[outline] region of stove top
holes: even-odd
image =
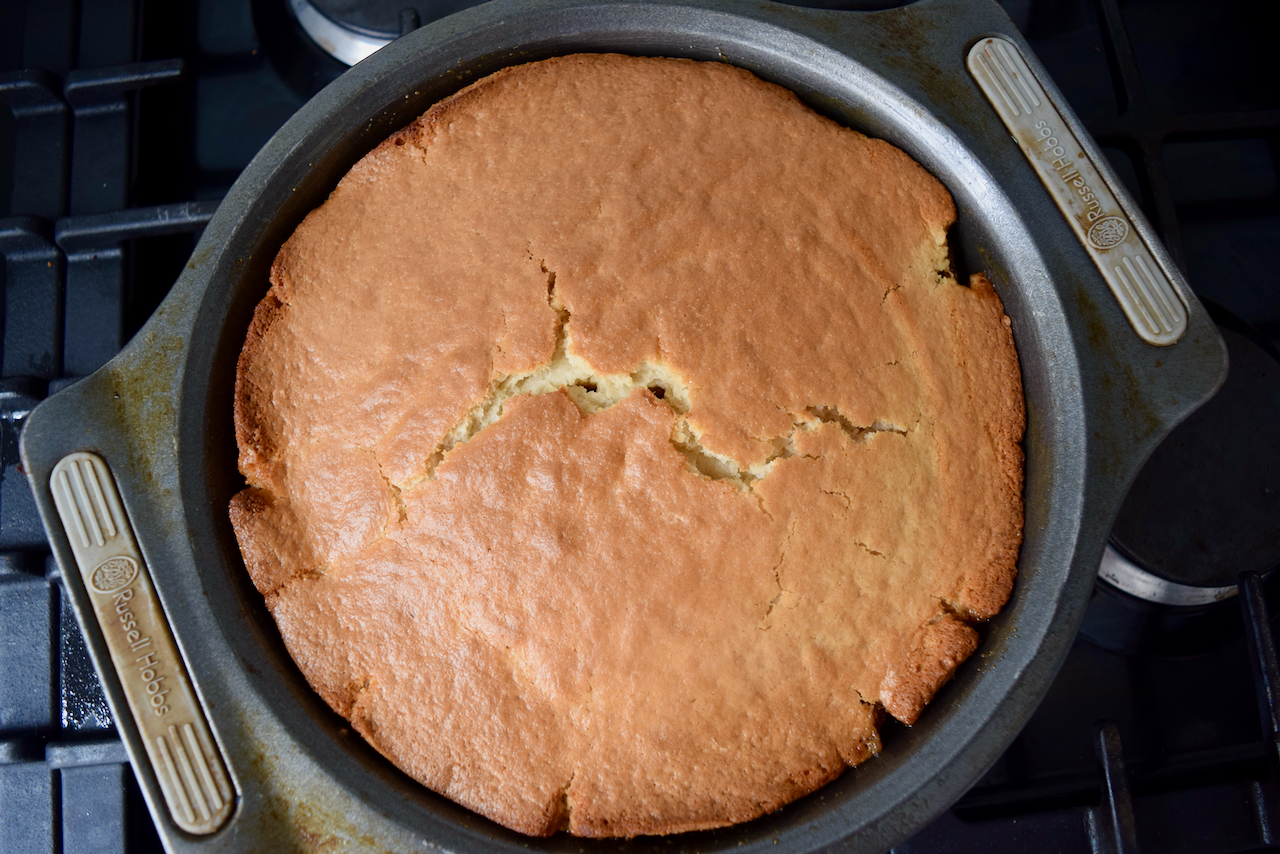
[[[1280,594],[1270,574],[1280,561],[1280,288],[1272,271],[1280,250],[1280,88],[1275,87],[1261,5],[1245,0],[1004,0],[1004,6],[1156,228],[1222,331],[1233,361],[1224,391],[1173,433],[1139,476],[1120,514],[1080,635],[1042,705],[996,765],[952,808],[896,852],[1250,852],[1280,847],[1280,674],[1271,632]],[[342,30],[353,44],[375,44],[470,4],[454,0],[360,3],[353,0],[243,0],[178,4],[149,0],[20,0],[0,5],[0,249],[4,301],[0,377],[0,839],[13,851],[161,851],[49,551],[16,451],[23,421],[37,402],[108,361],[158,306],[232,181],[277,128],[354,57],[322,34]],[[856,10],[900,5],[890,0],[803,3]]]

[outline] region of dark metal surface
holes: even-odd
[[[367,3],[361,0],[310,0],[311,4],[322,14],[336,23],[362,33],[393,39],[425,22],[437,20],[471,5],[465,0],[376,0]],[[406,30],[401,24],[407,15],[412,17],[414,25]]]
[[[1270,131],[1280,126],[1280,110],[1242,110],[1231,112],[1217,111],[1175,115],[1155,104],[1149,96],[1123,20],[1118,0],[1097,0],[1105,25],[1100,29],[1106,44],[1119,112],[1114,118],[1090,121],[1089,128],[1100,145],[1114,145],[1141,164],[1141,192],[1148,202],[1160,234],[1180,268],[1187,270],[1187,260],[1178,223],[1175,199],[1167,173],[1164,145],[1171,140]]]
[[[1106,721],[1097,726],[1095,748],[1099,763],[1103,770],[1104,794],[1101,805],[1089,813],[1088,822],[1091,844],[1095,854],[1139,854],[1136,824],[1128,777],[1119,730],[1114,722]]]
[[[216,201],[186,203],[62,218],[55,229],[54,239],[65,258],[67,300],[77,307],[76,313],[66,315],[64,333],[68,344],[63,363],[66,371],[74,375],[89,375],[118,352],[126,339],[126,331],[122,322],[125,312],[125,243],[135,239],[196,231],[208,221],[217,207]]]
[[[0,368],[6,377],[16,375],[51,379],[60,375],[62,356],[62,327],[63,297],[61,283],[65,264],[52,239],[52,229],[41,219],[30,215],[0,220],[0,255],[5,267],[5,321],[3,351],[0,357]]]
[[[999,7],[940,0],[877,14],[823,13],[777,6],[716,2],[576,5],[561,3],[503,3],[468,11],[403,38],[327,88],[273,137],[231,190],[168,299],[119,358],[40,406],[27,421],[23,454],[56,556],[70,566],[66,541],[51,511],[47,473],[65,452],[93,449],[111,463],[158,589],[243,798],[228,830],[199,846],[225,850],[286,848],[301,839],[343,839],[355,848],[571,849],[580,843],[559,837],[533,843],[486,822],[413,784],[346,731],[304,684],[246,578],[225,515],[226,501],[239,486],[229,419],[234,364],[252,308],[265,290],[266,269],[281,242],[357,158],[441,97],[503,65],[579,50],[607,50],[726,59],[791,88],[833,118],[905,148],[951,188],[960,211],[953,242],[961,272],[989,270],[1013,321],[1028,402],[1026,536],[1014,598],[987,628],[980,653],[938,697],[918,726],[889,733],[883,755],[814,795],[762,820],[717,832],[594,846],[603,849],[881,850],[905,838],[952,802],[1000,753],[1042,697],[1075,634],[1112,516],[1129,479],[1159,439],[1216,387],[1224,371],[1222,342],[1189,292],[1190,329],[1179,345],[1157,349],[1139,341],[1049,198],[963,69],[964,50],[978,35],[999,34],[1023,43]],[[162,818],[157,825],[175,851],[197,846]],[[105,661],[100,633],[85,624],[90,651]],[[132,726],[119,721],[130,754],[142,755]],[[69,573],[67,591],[83,615],[83,590]],[[138,778],[154,804],[155,780],[142,768]],[[115,709],[124,709],[118,686],[106,683]]]
[[[1122,504],[1112,531],[1112,542],[1145,569],[1171,581],[1202,587],[1231,586],[1242,571],[1268,572],[1280,563],[1280,361],[1264,342],[1224,323],[1219,328],[1230,353],[1230,369],[1226,382],[1215,397],[1176,428],[1143,467]]]
[[[154,62],[68,72],[62,93],[73,112],[70,213],[75,214],[91,214],[115,210],[124,206],[127,198],[131,151],[131,118],[126,101],[138,89],[178,80],[183,73],[181,60],[163,60]]]
[[[1268,609],[1262,589],[1261,577],[1255,571],[1241,575],[1241,603],[1246,619],[1246,635],[1257,688],[1259,709],[1265,735],[1270,743],[1269,764],[1273,771],[1280,770],[1280,723],[1280,661],[1272,632]]]
[[[65,165],[68,106],[61,97],[61,83],[55,75],[41,69],[27,69],[0,75],[0,98],[9,108],[21,132],[14,134],[15,148],[13,155],[13,186],[9,210],[28,212],[38,216],[53,218],[65,213],[67,184]]]

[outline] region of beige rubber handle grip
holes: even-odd
[[[1187,329],[1188,314],[1171,281],[1172,274],[1159,264],[1108,185],[1026,63],[1017,46],[1008,39],[993,37],[980,40],[970,51],[967,58],[968,69],[1051,194],[1054,201],[1101,272],[1134,330],[1144,340],[1159,347],[1176,343]]]
[[[215,832],[232,813],[234,796],[226,769],[194,692],[106,461],[93,454],[81,452],[65,456],[51,472],[51,491],[118,678],[174,823],[188,833],[202,835]]]

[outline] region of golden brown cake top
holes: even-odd
[[[233,501],[232,516],[247,564],[300,668],[321,695],[406,773],[455,800],[521,832],[617,835],[676,832],[749,819],[806,793],[878,751],[878,707],[909,724],[977,643],[971,622],[991,617],[1009,597],[1021,531],[1021,386],[1008,323],[991,285],[979,276],[966,288],[951,276],[945,238],[955,210],[945,188],[903,152],[817,116],[790,93],[729,64],[579,54],[503,70],[448,98],[362,159],[281,249],[240,360],[235,404],[241,468],[251,485]]]

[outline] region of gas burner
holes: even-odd
[[[476,4],[476,0],[288,0],[289,10],[305,33],[326,53],[348,66],[354,65],[390,42],[424,24]]]
[[[1080,636],[1097,648],[1137,659],[1147,656],[1172,657],[1200,656],[1241,642],[1244,627],[1237,601],[1237,585],[1229,585],[1230,593],[1206,604],[1190,605],[1183,597],[1176,605],[1168,602],[1155,602],[1122,592],[1111,584],[1099,582],[1095,587],[1080,627]],[[1280,606],[1280,574],[1273,574],[1263,588],[1264,597],[1273,612]],[[1137,573],[1157,579],[1156,588],[1167,593],[1167,581],[1134,566]]]
[[[1120,510],[1098,576],[1127,594],[1155,604],[1184,608],[1202,607],[1237,595],[1236,579],[1243,572],[1267,573],[1280,564],[1280,358],[1267,340],[1222,310],[1209,306],[1229,350],[1230,368],[1227,380],[1218,394],[1174,430],[1153,454],[1136,479]]]
[[[344,71],[400,36],[421,26],[471,6],[478,5],[479,0],[248,0],[256,33],[264,51],[279,76],[302,101],[307,100]]]

